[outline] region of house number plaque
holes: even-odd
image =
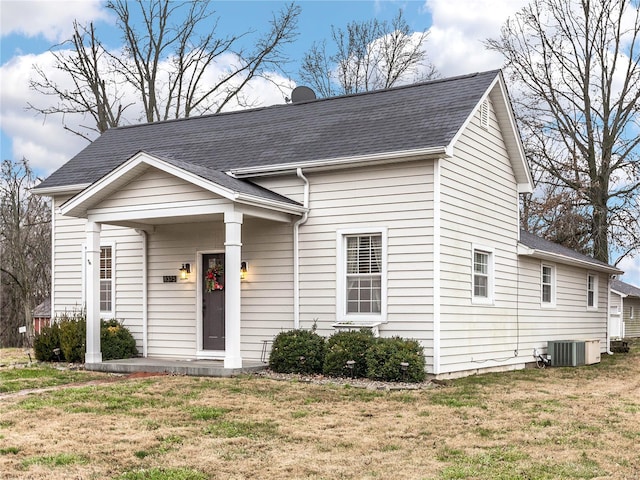
[[[167,276],[163,276],[163,283],[176,283],[177,281],[177,276],[173,275],[169,275]]]

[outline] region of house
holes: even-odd
[[[640,288],[617,279],[611,280],[611,311],[610,315],[611,319],[611,338],[640,337]]]
[[[46,298],[43,302],[36,306],[32,312],[34,331],[37,334],[39,334],[42,328],[50,326],[51,314],[51,305],[50,298]]]
[[[519,194],[532,191],[532,182],[501,71],[490,71],[373,92],[108,130],[36,188],[37,193],[53,197],[53,312],[87,305],[87,369],[102,362],[97,318],[117,317],[131,330],[144,357],[172,359],[220,359],[228,369],[262,359],[275,335],[284,330],[317,326],[318,333],[329,335],[342,326],[373,328],[379,335],[415,338],[423,345],[429,374],[444,377],[483,371],[521,368],[552,339],[598,338],[603,352],[608,348],[609,281],[621,270],[540,241],[519,231]]]

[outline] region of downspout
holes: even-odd
[[[303,206],[305,207],[305,211],[300,219],[294,223],[293,230],[294,272],[294,329],[300,329],[300,269],[299,246],[299,227],[307,221],[308,217],[309,195],[309,181],[304,175],[301,168],[297,168],[296,173],[298,178],[299,178],[304,182],[303,199]]]
[[[610,334],[610,321],[611,311],[610,307],[611,297],[611,275],[608,275],[607,294],[607,311],[606,334],[606,353],[613,356],[613,352],[610,349],[610,341],[611,343]],[[621,322],[624,318],[624,315],[622,314]]]
[[[142,239],[142,318],[142,329],[143,357],[147,359],[148,353],[148,294],[147,265],[147,232],[144,230],[136,229],[136,233],[140,235]]]
[[[441,168],[440,159],[435,159],[433,165],[434,165],[433,208],[433,375],[439,375],[441,368],[441,282],[441,210]]]

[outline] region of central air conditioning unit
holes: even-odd
[[[564,340],[560,341],[548,341],[548,357],[552,366],[574,366],[585,365],[585,342],[577,340]]]

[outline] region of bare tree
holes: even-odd
[[[50,206],[44,198],[29,194],[29,190],[38,181],[24,158],[21,162],[3,161],[0,170],[0,270],[1,277],[0,346],[19,346],[21,339],[18,328],[26,325],[28,338],[33,334],[32,309],[50,295],[51,272],[51,213]]]
[[[515,84],[515,107],[531,162],[544,174],[541,182],[569,192],[560,198],[570,199],[574,208],[589,219],[589,241],[594,257],[602,261],[609,262],[609,243],[613,245],[619,259],[633,251],[639,245],[638,212],[640,141],[637,130],[640,125],[640,10],[637,4],[626,0],[532,0],[530,4],[508,20],[502,29],[500,38],[486,41],[488,48],[504,55],[509,76]]]
[[[242,94],[250,80],[281,70],[287,59],[282,50],[297,37],[297,22],[301,7],[292,3],[271,18],[267,32],[252,41],[252,49],[240,48],[241,39],[256,33],[252,31],[219,38],[216,31],[218,23],[208,1],[175,2],[170,0],[112,0],[106,6],[115,13],[124,44],[122,50],[108,51],[98,39],[93,25],[86,27],[74,24],[74,37],[63,46],[69,49],[53,51],[57,67],[71,78],[75,89],[68,89],[52,80],[45,71],[36,67],[37,77],[30,83],[33,89],[60,99],[57,104],[44,108],[29,106],[41,114],[88,114],[95,120],[95,126],[84,126],[73,132],[87,138],[95,131],[100,133],[123,122],[123,112],[130,107],[141,113],[141,120],[148,122],[187,117],[196,114],[219,112],[233,101],[242,106],[250,105],[251,100]],[[234,59],[230,64],[215,63],[224,57]]]
[[[428,31],[412,32],[402,14],[401,9],[390,24],[386,21],[380,22],[376,19],[360,22],[352,22],[347,25],[346,31],[332,26],[331,39],[336,52],[332,54],[327,53],[327,42],[314,43],[311,48],[304,56],[299,74],[302,82],[308,85],[323,97],[342,94],[349,94],[392,87],[397,84],[429,79],[436,76],[435,68],[427,60],[425,45],[428,35]]]

